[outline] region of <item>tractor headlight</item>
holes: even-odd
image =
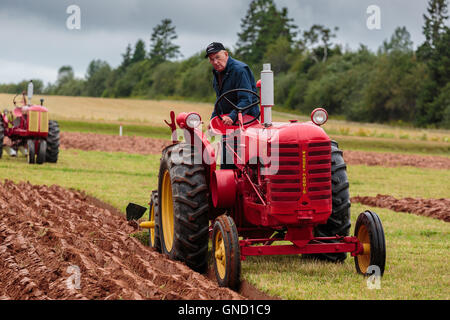
[[[328,119],[328,115],[325,109],[321,108],[317,108],[313,110],[311,114],[311,118],[312,122],[319,126],[324,124]]]
[[[199,114],[195,113],[190,113],[186,118],[186,124],[189,128],[193,129],[199,127],[201,123],[201,118]]]

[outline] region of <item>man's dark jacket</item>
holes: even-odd
[[[226,67],[222,73],[222,85],[219,87],[219,75],[217,71],[213,69],[213,87],[216,93],[217,98],[229,90],[241,88],[250,90],[257,93],[255,80],[252,72],[248,66],[242,62],[229,57],[227,63]],[[257,101],[256,96],[245,92],[238,92],[227,95],[227,98],[237,106],[240,107],[244,107],[252,103]],[[219,109],[220,114],[229,114],[229,117],[234,121],[236,120],[238,112],[224,99],[222,99]],[[242,113],[251,115],[255,117],[259,116],[259,106],[257,105]],[[216,112],[213,111],[211,118],[217,116]]]

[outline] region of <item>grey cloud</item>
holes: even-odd
[[[148,47],[152,30],[163,18],[170,18],[176,27],[178,38],[175,42],[180,46],[182,54],[187,57],[204,49],[207,44],[213,41],[222,41],[227,46],[233,48],[236,43],[241,21],[245,16],[250,0],[243,1],[179,0],[129,0],[125,1],[111,0],[0,0],[0,65],[8,61],[38,68],[55,69],[55,77],[46,81],[55,81],[57,69],[64,64],[71,64],[77,73],[83,75],[91,59],[104,59],[113,66],[118,66],[127,43],[134,44],[139,38],[144,40]],[[340,27],[335,42],[355,48],[361,43],[368,45],[372,50],[376,50],[383,40],[389,38],[397,26],[406,26],[409,31],[416,46],[423,42],[422,29],[423,21],[422,17],[428,3],[424,0],[274,0],[278,7],[287,7],[290,16],[301,31],[307,29],[314,24],[321,24],[331,28],[335,26]],[[371,3],[381,7],[382,30],[369,31],[366,26],[366,9]],[[81,30],[70,30],[66,29],[67,6],[77,4],[81,10]],[[16,81],[0,72],[0,82]]]

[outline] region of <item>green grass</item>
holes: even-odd
[[[428,169],[412,167],[400,167],[390,168],[378,166],[348,165],[347,168],[350,184],[350,192],[351,196],[375,196],[378,194],[388,194],[398,198],[409,197],[436,198],[434,199],[445,198],[450,198],[450,190],[448,181],[450,181],[450,170],[444,170]]]
[[[82,121],[62,120],[58,120],[61,131],[90,133],[107,134],[111,134],[118,135],[120,125],[119,123],[97,122]],[[167,126],[161,127],[157,127],[146,125],[141,125],[125,123],[123,125],[123,135],[130,136],[140,136],[170,140],[170,130]]]
[[[28,165],[24,157],[16,158],[4,157],[0,162],[0,180],[7,178],[14,181],[29,181],[34,184],[43,184],[50,185],[54,184],[85,191],[89,194],[111,204],[123,212],[128,202],[135,202],[139,204],[146,205],[149,201],[151,190],[156,189],[157,178],[159,167],[159,155],[141,155],[121,153],[113,153],[73,150],[61,150],[57,164],[45,163],[41,165]]]
[[[404,213],[398,213],[384,209],[372,208],[380,215],[385,229],[387,245],[387,265],[385,275],[382,280],[380,290],[371,290],[367,288],[366,279],[356,273],[353,258],[348,258],[344,264],[332,264],[302,259],[298,256],[249,257],[243,263],[243,278],[268,293],[286,299],[450,299],[449,267],[450,225],[442,221]],[[156,188],[160,155],[147,156],[130,154],[72,150],[61,150],[58,164],[28,165],[25,158],[10,158],[6,156],[0,161],[0,180],[29,181],[34,184],[56,184],[85,191],[89,194],[111,204],[124,212],[129,201],[144,205],[148,203],[151,190]],[[378,193],[391,194],[398,197],[411,196],[440,198],[449,197],[448,184],[450,171],[404,167],[400,168],[391,168],[356,166],[349,166],[348,172],[350,181],[351,195],[374,195]],[[368,208],[358,204],[352,204],[352,223],[354,223],[358,214]],[[133,235],[145,239],[142,234]]]
[[[337,135],[330,134],[330,138],[337,141],[341,150],[350,150],[373,151],[380,152],[403,153],[410,153],[430,155],[450,156],[450,144],[446,142],[422,141],[417,141],[398,139],[379,138],[375,137],[367,136],[364,137]]]

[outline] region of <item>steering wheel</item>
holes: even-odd
[[[240,113],[247,110],[260,103],[260,98],[257,93],[254,92],[250,90],[241,88],[237,88],[239,89],[233,89],[226,92],[221,95],[216,101],[214,106],[214,110],[217,115],[222,122],[223,120],[220,114],[223,113],[218,110],[223,111],[221,107],[220,106],[220,102],[224,99],[231,105],[233,109],[237,110]],[[257,101],[248,105],[243,107],[239,107],[237,106],[226,97],[229,95],[236,92],[244,92],[249,93],[257,97],[258,99]],[[258,115],[253,119],[242,124],[244,125],[244,126],[249,124],[252,123],[257,120],[260,115],[260,111],[258,111]],[[237,119],[233,122],[233,126],[235,124],[238,118],[236,118]]]

